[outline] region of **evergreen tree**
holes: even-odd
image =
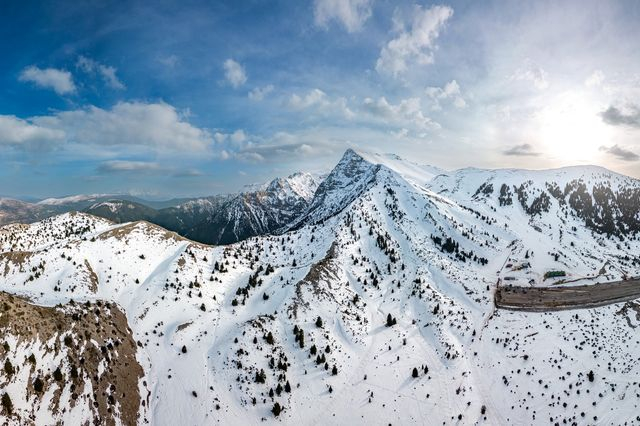
[[[5,373],[9,376],[11,376],[13,375],[15,371],[13,366],[9,359],[7,359],[5,360],[4,369]]]
[[[393,326],[394,325],[393,318],[390,313],[387,316],[386,322],[386,326],[389,327]]]
[[[282,410],[282,408],[278,402],[275,402],[274,406],[273,406],[272,410],[271,410],[275,417],[278,417],[280,414]]]
[[[412,376],[413,378],[417,378],[419,376],[418,369],[414,367],[412,372]]]
[[[273,333],[269,331],[265,339],[268,344],[273,345],[274,343],[274,338],[272,334]]]
[[[54,371],[53,376],[56,381],[60,381],[64,378],[63,377],[62,373],[59,367]]]
[[[9,395],[6,392],[2,395],[1,402],[3,409],[7,414],[11,415],[13,411],[13,404],[11,399]]]
[[[35,392],[40,393],[43,391],[44,384],[40,377],[37,377],[33,383],[33,385]]]

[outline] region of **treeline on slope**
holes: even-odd
[[[89,207],[85,212],[119,223],[143,220],[156,224],[192,240],[208,244],[230,244],[255,236],[273,233],[289,224],[306,210],[308,203],[303,197],[283,198],[268,190],[229,195],[221,195],[193,201],[174,207],[156,209],[134,202],[114,200]]]
[[[501,207],[510,206],[514,204],[514,195],[526,214],[534,216],[550,211],[552,198],[556,200],[565,216],[574,216],[583,220],[586,227],[594,232],[611,236],[623,237],[636,234],[640,231],[640,186],[622,185],[616,190],[612,188],[610,182],[604,181],[592,184],[590,189],[582,179],[574,179],[566,184],[563,190],[556,182],[544,182],[546,190],[533,190],[533,181],[529,180],[517,186],[513,185],[501,184],[498,195],[498,202]],[[474,194],[474,198],[481,194],[488,196],[494,192],[493,185],[488,183],[483,183]]]

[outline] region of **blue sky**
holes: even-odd
[[[563,2],[461,1],[438,3],[373,0],[302,0],[298,1],[185,1],[3,2],[0,26],[0,190],[1,196],[59,196],[80,193],[129,193],[150,197],[191,196],[238,190],[244,185],[301,170],[324,171],[335,163],[347,147],[400,154],[413,160],[452,169],[466,166],[544,168],[578,164],[597,164],[640,178],[640,4],[636,2]]]

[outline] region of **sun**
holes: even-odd
[[[600,117],[601,107],[599,103],[590,97],[587,93],[571,91],[560,94],[551,100],[537,115],[536,120],[539,145],[553,160],[567,164],[584,163],[593,163],[601,154],[599,147],[611,144],[611,131]]]

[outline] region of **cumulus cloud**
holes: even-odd
[[[396,29],[396,37],[389,41],[382,49],[376,64],[376,70],[380,73],[386,73],[396,77],[407,70],[411,62],[414,61],[419,64],[426,64],[433,63],[434,57],[435,43],[446,22],[453,14],[453,9],[447,6],[433,6],[427,9],[416,4],[413,11],[411,22],[407,24],[397,11],[394,17],[394,21]]]
[[[316,25],[321,27],[326,28],[329,22],[333,20],[341,23],[349,33],[359,31],[367,20],[371,15],[371,8],[372,0],[314,0],[314,17]]]
[[[229,142],[237,146],[241,145],[243,142],[247,141],[248,137],[247,133],[242,129],[238,129],[231,133],[216,132],[213,136],[214,140],[219,144],[226,143],[224,142]]]
[[[425,92],[434,102],[434,109],[441,109],[440,101],[449,100],[452,102],[454,106],[461,109],[466,107],[467,104],[463,97],[459,86],[455,79],[450,82],[445,84],[444,87],[427,87]]]
[[[524,144],[516,145],[504,151],[503,150],[503,154],[509,156],[539,156],[541,153],[536,152],[531,144],[526,143]]]
[[[512,80],[519,81],[524,81],[532,83],[536,89],[542,90],[546,89],[549,85],[547,78],[548,75],[546,71],[529,59],[527,59],[522,67],[518,68],[512,76]]]
[[[5,145],[26,146],[34,144],[43,143],[56,142],[64,140],[65,135],[64,131],[56,129],[52,129],[34,124],[28,120],[24,120],[11,115],[0,115],[0,145]]]
[[[640,155],[639,155],[634,152],[627,149],[621,147],[617,145],[609,146],[611,147],[601,146],[599,150],[607,153],[616,157],[617,159],[625,161],[637,161],[640,159]]]
[[[237,88],[243,85],[247,80],[246,72],[243,66],[239,63],[232,59],[227,59],[223,65],[226,79],[232,87]]]
[[[603,72],[599,70],[595,70],[585,81],[584,84],[588,87],[596,87],[600,86],[604,82],[605,76]]]
[[[340,97],[333,99],[320,89],[315,88],[303,95],[293,94],[288,101],[288,106],[292,109],[300,111],[301,110],[311,109],[312,110],[323,115],[336,114],[346,119],[350,119],[354,117],[354,112],[348,107],[346,98]]]
[[[98,74],[104,81],[106,85],[114,89],[119,90],[125,89],[125,85],[119,80],[116,74],[117,69],[111,66],[107,66],[89,58],[83,56],[79,56],[76,63],[76,67],[82,71],[89,74]]]
[[[439,124],[428,117],[422,112],[419,98],[411,98],[402,100],[396,105],[389,103],[385,97],[381,97],[376,100],[369,98],[365,98],[363,102],[362,108],[364,112],[388,125],[403,128],[408,125],[421,130],[436,130],[440,128]]]
[[[156,172],[164,170],[161,165],[155,162],[138,161],[116,160],[112,161],[108,161],[101,163],[98,167],[98,171],[101,173],[110,173],[133,172]]]
[[[233,143],[238,144],[239,144],[247,140],[247,136],[243,129],[238,129],[240,130],[237,130],[229,136],[229,138]]]
[[[23,82],[30,82],[41,88],[46,88],[54,90],[57,94],[62,95],[73,93],[76,91],[76,87],[74,83],[72,74],[68,71],[51,68],[41,69],[35,66],[26,67],[20,74],[19,80]]]
[[[146,147],[158,152],[180,152],[189,153],[206,151],[211,147],[213,139],[208,131],[194,126],[186,121],[186,117],[170,105],[163,103],[122,102],[109,109],[103,109],[93,106],[75,110],[57,112],[51,115],[20,119],[13,116],[0,116],[0,143],[19,146],[37,142],[48,143],[53,146],[67,143],[84,145],[109,146]]]
[[[605,123],[616,126],[620,125],[624,125],[635,128],[640,128],[640,106],[631,104],[621,108],[611,106],[600,114]]]
[[[272,85],[267,85],[263,87],[257,87],[250,91],[248,94],[249,99],[253,101],[261,101],[269,94],[274,91],[274,86]]]

